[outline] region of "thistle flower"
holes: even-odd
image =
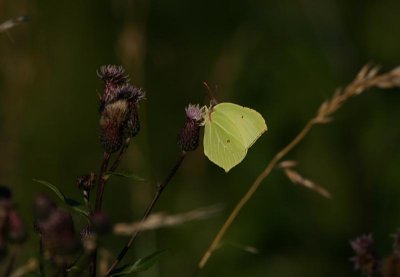
[[[186,113],[186,120],[183,127],[178,135],[178,144],[182,150],[186,152],[193,151],[199,146],[200,128],[201,124],[203,120],[203,114],[201,108],[197,105],[193,105],[189,104],[185,109]]]
[[[100,67],[100,69],[97,73],[98,77],[104,81],[104,89],[103,94],[100,101],[100,113],[105,105],[111,101],[116,98],[116,89],[120,86],[128,82],[128,75],[125,74],[125,70],[122,66],[112,65],[105,65]]]
[[[363,235],[357,238],[350,242],[352,248],[356,255],[350,259],[354,264],[354,268],[362,271],[362,272],[367,275],[371,277],[377,266],[377,259],[376,259],[373,246],[374,242],[371,234],[367,235]]]

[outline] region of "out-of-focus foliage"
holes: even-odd
[[[78,176],[98,170],[103,155],[98,136],[98,96],[102,86],[95,73],[100,65],[111,63],[124,65],[135,84],[145,89],[147,100],[140,105],[142,131],[133,141],[120,169],[133,172],[147,181],[139,182],[123,178],[112,178],[106,187],[104,207],[113,222],[134,221],[141,217],[157,182],[165,176],[179,153],[176,137],[185,119],[184,107],[190,103],[208,104],[202,81],[218,85],[217,96],[219,100],[237,103],[256,109],[267,119],[269,130],[250,150],[245,160],[227,174],[207,160],[201,148],[190,154],[157,205],[156,210],[177,213],[222,202],[226,208],[219,216],[203,221],[197,221],[175,228],[143,233],[126,261],[146,256],[160,249],[168,249],[155,266],[141,276],[187,276],[194,271],[196,264],[232,207],[275,153],[289,141],[315,112],[321,102],[330,96],[336,87],[345,85],[365,63],[372,61],[381,64],[387,69],[400,64],[400,2],[395,0],[375,1],[311,0],[255,1],[132,1],[124,0],[102,1],[54,1],[0,0],[0,22],[23,15],[30,15],[32,20],[0,34],[0,182],[11,187],[20,211],[28,226],[32,226],[32,199],[40,192],[49,192],[42,185],[32,182],[32,178],[47,180],[75,199],[80,197],[75,181]],[[399,228],[400,164],[399,138],[400,90],[379,91],[375,90],[349,102],[338,114],[333,124],[316,128],[288,158],[299,161],[297,169],[316,182],[323,183],[332,195],[331,201],[293,184],[279,170],[273,173],[242,212],[225,238],[224,243],[199,276],[355,276],[349,257],[353,255],[349,240],[363,233],[373,232],[378,253],[393,243],[388,234]],[[35,236],[33,232],[18,264],[35,254]],[[121,248],[125,240],[109,238],[105,243],[114,252]],[[244,246],[254,246],[259,254],[246,253]],[[76,225],[84,224],[84,219],[77,216]]]

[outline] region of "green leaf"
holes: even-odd
[[[148,269],[155,264],[158,260],[161,254],[167,250],[159,250],[150,255],[145,257],[138,260],[132,264],[128,264],[116,269],[111,275],[112,277],[116,276],[120,276],[129,274],[146,270]]]
[[[63,202],[77,212],[87,217],[90,216],[88,212],[82,204],[78,201],[65,195],[62,191],[52,184],[46,181],[41,180],[33,179],[33,181],[41,184],[47,187],[53,191]]]
[[[128,178],[137,181],[141,181],[141,182],[145,181],[145,179],[141,177],[136,175],[132,172],[128,171],[124,172],[107,172],[107,179],[110,176],[115,176]]]

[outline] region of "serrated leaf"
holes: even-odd
[[[133,273],[143,271],[148,269],[155,264],[158,260],[161,254],[165,252],[167,250],[159,250],[150,255],[145,257],[138,260],[132,264],[128,264],[116,269],[111,275],[112,277],[117,276],[127,275]]]
[[[66,195],[54,185],[48,182],[43,180],[33,179],[33,181],[41,184],[47,187],[53,191],[63,202],[77,212],[87,217],[89,216],[88,210],[87,212],[85,208],[79,201],[69,197]]]
[[[145,181],[145,179],[141,177],[136,175],[132,172],[128,171],[124,172],[107,172],[107,177],[112,176],[123,177],[131,179],[137,181],[141,181],[141,182]]]

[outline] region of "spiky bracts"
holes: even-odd
[[[178,144],[182,150],[186,152],[193,151],[198,147],[199,143],[200,131],[200,127],[203,120],[202,109],[197,105],[193,105],[189,104],[185,109],[186,113],[186,120],[183,127],[178,135]]]
[[[137,135],[140,129],[140,124],[137,110],[138,102],[145,98],[145,94],[143,90],[128,83],[128,77],[125,73],[125,71],[121,66],[111,65],[101,66],[98,75],[104,82],[104,90],[100,100],[100,141],[105,151],[109,153],[113,153],[119,150],[127,138],[131,138]]]

